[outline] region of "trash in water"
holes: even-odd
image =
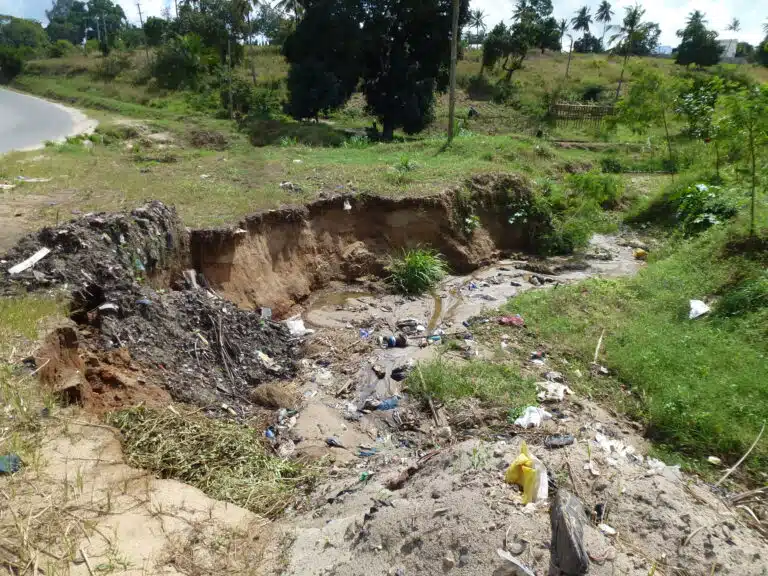
[[[271,320],[272,318],[272,309],[268,307],[261,307],[260,311],[260,315],[261,319],[266,320]]]
[[[558,448],[567,446],[572,445],[575,441],[574,435],[569,434],[563,434],[561,435],[554,435],[546,437],[544,443],[547,448]]]
[[[515,420],[514,424],[524,428],[535,427],[539,427],[543,421],[553,418],[552,415],[548,412],[538,407],[530,406],[525,409],[523,415]]]
[[[351,204],[348,200],[344,200],[343,207],[344,210],[346,211],[350,211],[352,208]]]
[[[548,381],[546,382],[537,382],[536,386],[542,390],[537,394],[537,398],[541,401],[563,401],[566,394],[572,394],[573,392],[567,385],[555,382]]]
[[[396,367],[392,369],[390,376],[393,380],[398,381],[398,382],[404,380],[415,365],[415,361],[412,359],[410,359],[404,364]]]
[[[516,326],[521,327],[525,325],[524,319],[518,314],[512,316],[508,316],[500,317],[498,321],[500,325],[511,326]]]
[[[376,406],[376,410],[382,411],[386,410],[390,410],[396,408],[399,404],[399,399],[397,396],[393,396],[384,400],[383,400]]]
[[[549,572],[551,574],[584,575],[589,571],[589,557],[586,550],[583,538],[584,530],[587,520],[582,502],[576,497],[565,490],[559,489],[550,510],[551,538],[550,548],[551,552],[551,566],[556,569]]]
[[[325,440],[326,444],[330,447],[345,448],[338,439],[334,438],[335,437],[330,437]]]
[[[5,474],[11,474],[16,472],[20,470],[22,466],[22,462],[20,457],[17,454],[11,453],[4,455],[0,456],[0,473]]]
[[[689,319],[695,319],[706,314],[710,311],[710,307],[704,302],[700,300],[689,300],[690,307],[689,314]]]
[[[427,341],[433,343],[437,343],[441,341],[441,336],[439,335],[432,335],[427,337]]]
[[[285,324],[288,329],[291,336],[299,337],[312,334],[316,331],[306,328],[303,320],[300,316],[295,316],[286,320],[285,319]]]
[[[505,474],[505,482],[509,484],[515,484],[519,486],[523,489],[523,495],[522,500],[523,504],[534,503],[541,500],[545,500],[548,496],[548,481],[546,467],[536,457],[529,453],[527,444],[524,440],[520,449],[520,453],[514,461],[509,466]]]

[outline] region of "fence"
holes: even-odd
[[[599,125],[606,116],[613,114],[613,105],[579,104],[559,102],[551,105],[549,111],[550,118],[556,123],[574,123],[581,125],[588,123]]]

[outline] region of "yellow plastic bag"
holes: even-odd
[[[522,503],[525,504],[547,498],[548,494],[547,474],[546,469],[542,463],[534,456],[529,453],[527,444],[524,440],[521,446],[520,453],[517,457],[510,465],[505,474],[505,482],[509,484],[515,484],[519,486],[523,489]]]

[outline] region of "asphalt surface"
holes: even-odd
[[[65,109],[47,101],[0,88],[0,154],[14,150],[19,150],[37,147],[43,144],[48,140],[56,140],[70,135],[75,127],[76,119]]]

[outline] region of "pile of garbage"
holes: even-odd
[[[67,291],[71,299],[71,318],[81,326],[85,346],[96,352],[125,348],[155,383],[167,389],[174,399],[204,407],[211,414],[227,414],[231,417],[247,417],[252,407],[249,396],[253,387],[270,380],[292,377],[296,371],[299,338],[292,336],[287,326],[273,322],[267,311],[246,311],[217,296],[194,270],[184,270],[188,257],[188,233],[174,209],[154,200],[128,213],[88,214],[56,227],[47,227],[22,239],[0,262],[0,292],[7,295],[25,291]]]

